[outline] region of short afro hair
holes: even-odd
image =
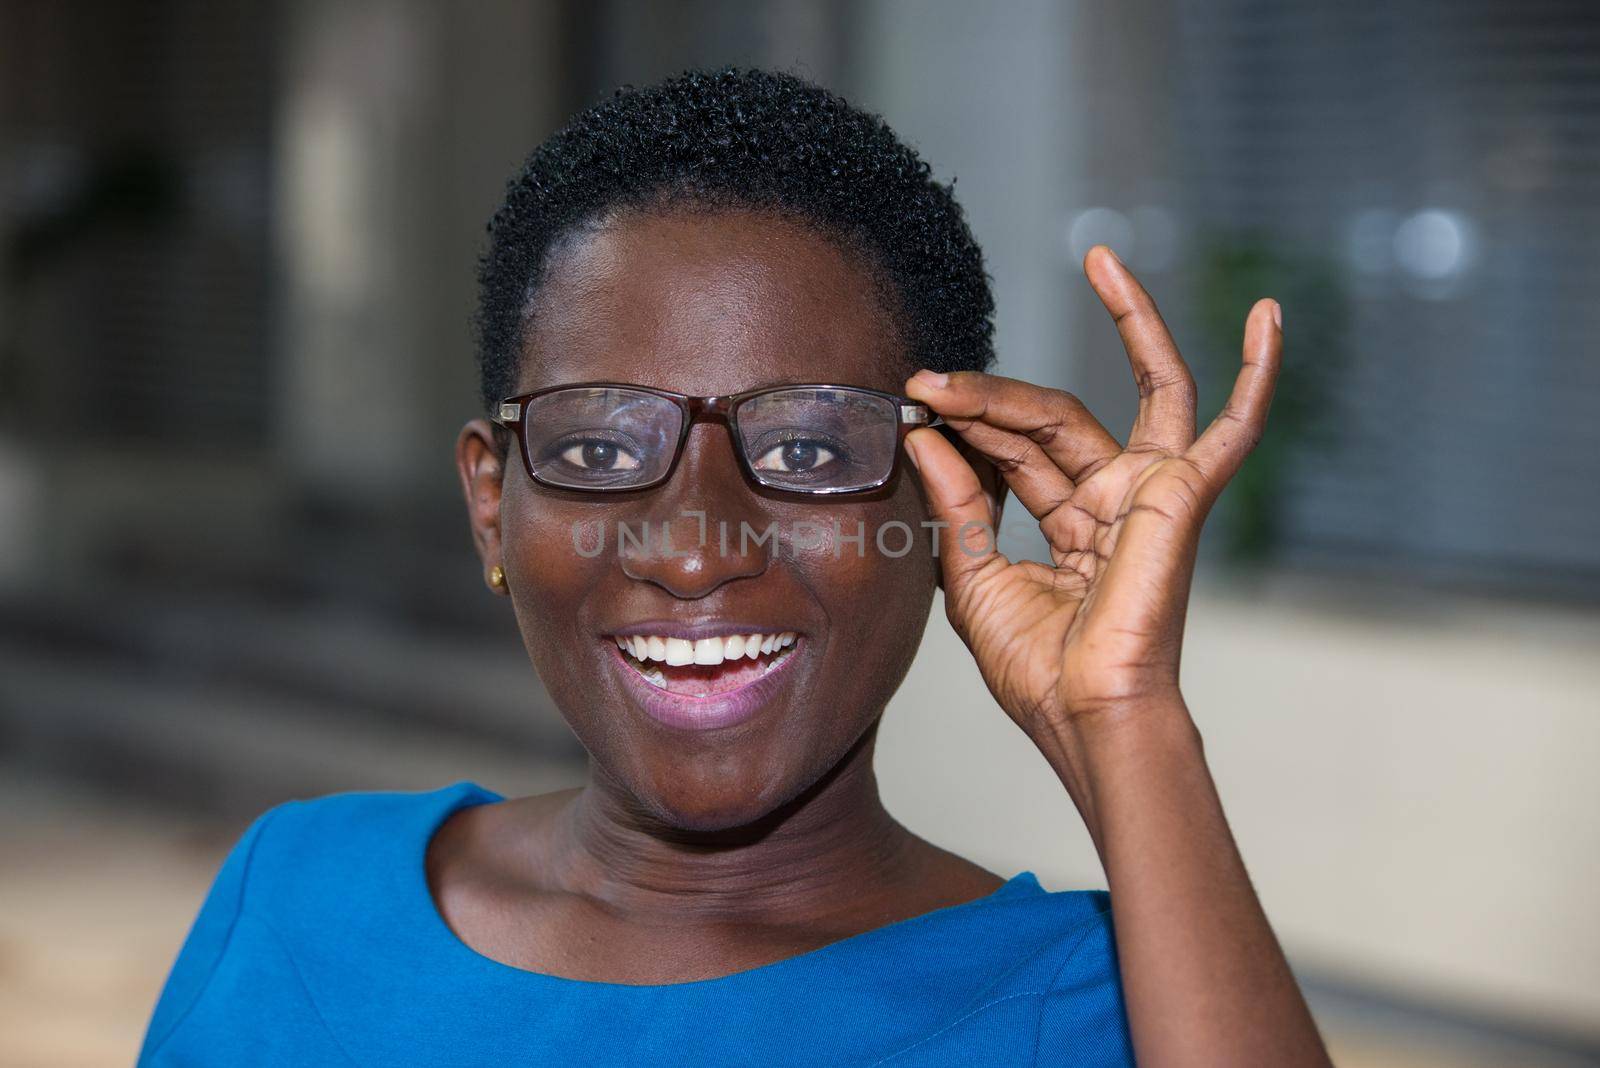
[[[878,117],[797,76],[771,71],[727,67],[712,71],[690,70],[647,89],[624,88],[578,115],[536,149],[508,183],[505,199],[488,224],[488,243],[479,263],[480,300],[476,322],[482,400],[487,410],[516,389],[527,322],[551,251],[558,241],[621,210],[682,203],[772,211],[810,225],[865,258],[890,306],[909,366],[944,371],[986,369],[993,361],[993,298],[983,258],[950,187],[933,180],[929,166]]]

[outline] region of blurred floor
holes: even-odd
[[[131,1063],[166,973],[219,863],[247,821],[207,818],[163,805],[140,803],[10,766],[0,768],[0,839],[8,862],[0,871],[0,1064],[13,1068],[74,1068]],[[1314,1005],[1338,1064],[1347,1068],[1458,1068],[1517,1065],[1527,1068],[1573,1068],[1595,1061],[1534,1043],[1474,1033],[1446,1020],[1396,1010],[1373,1000],[1313,990]],[[558,773],[541,783],[503,756],[487,762],[481,753],[455,767],[472,767],[474,779],[529,782],[528,789],[554,789],[570,781]],[[448,768],[461,755],[439,752],[438,783],[461,776]]]
[[[240,827],[100,796],[8,769],[0,780],[0,831],[7,858],[0,877],[0,1063],[17,1068],[132,1064],[159,986],[216,867]]]

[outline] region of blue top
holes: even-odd
[[[425,851],[436,829],[458,809],[502,799],[474,783],[462,783],[430,793],[353,793],[279,805],[257,820],[228,856],[193,926],[152,1015],[139,1065],[445,1066],[503,1065],[1132,1065],[1132,1057],[1115,958],[1107,895],[1102,892],[1049,892],[1026,870],[986,897],[888,925],[788,959],[714,979],[661,986],[589,982],[521,970],[489,959],[459,941],[435,908],[425,874]]]

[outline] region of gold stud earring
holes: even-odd
[[[499,565],[495,565],[489,570],[488,581],[491,587],[497,590],[504,589],[506,584],[505,574],[503,568]]]

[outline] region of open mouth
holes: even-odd
[[[772,671],[792,655],[799,639],[794,631],[756,633],[693,640],[655,635],[614,636],[625,662],[652,686],[669,693],[685,697],[711,697],[740,689],[753,683]]]

